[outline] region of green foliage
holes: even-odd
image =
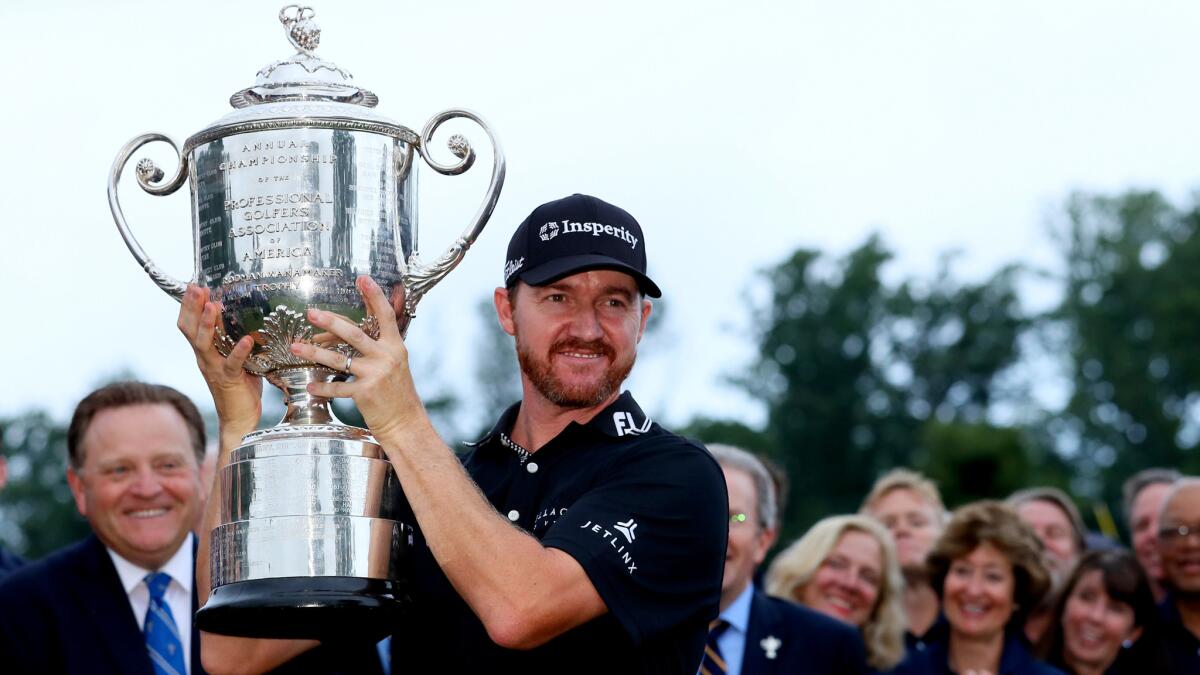
[[[695,439],[703,443],[720,443],[735,446],[763,456],[769,455],[774,449],[763,432],[736,421],[720,420],[704,417],[697,417],[685,426],[673,428],[675,432],[688,438]]]
[[[1133,191],[1114,196],[1076,194],[1070,199],[1056,236],[1066,269],[1064,300],[1050,319],[1058,323],[1061,349],[1072,361],[1075,387],[1057,433],[1061,447],[1074,458],[1085,485],[1113,504],[1119,497],[1119,479],[1147,466],[1168,466],[1195,473],[1200,467],[1195,447],[1200,443],[1200,361],[1195,348],[1200,342],[1200,238],[1196,237],[1200,214],[1196,206],[1181,211],[1156,192]]]
[[[52,421],[44,412],[32,412],[17,417],[0,420],[0,434],[9,468],[9,479],[6,487],[0,491],[0,539],[12,550],[27,557],[36,558],[86,535],[90,530],[88,524],[78,513],[65,478],[66,460],[66,427]]]
[[[954,275],[955,255],[945,254],[933,276],[887,283],[885,272],[893,253],[875,236],[840,258],[801,248],[761,274],[762,299],[751,309],[757,358],[736,382],[763,403],[767,418],[762,430],[735,420],[697,418],[679,431],[704,442],[724,442],[760,453],[782,468],[791,483],[791,497],[784,513],[784,542],[798,535],[819,517],[856,510],[874,479],[889,468],[908,465],[936,479],[949,506],[984,497],[1001,498],[1022,486],[1053,485],[1116,512],[1122,480],[1146,466],[1170,466],[1195,474],[1200,468],[1200,253],[1200,206],[1177,207],[1153,190],[1112,195],[1072,194],[1053,232],[1060,258],[1062,300],[1051,312],[1031,316],[1020,305],[1018,289],[1026,270],[1011,264],[982,279],[965,281]],[[76,514],[64,477],[64,429],[40,412],[0,420],[0,432],[11,466],[9,487],[0,493],[0,539],[16,551],[36,557],[84,534],[88,525]],[[465,424],[455,416],[461,391],[479,398],[465,438],[483,431],[522,393],[512,339],[499,328],[490,298],[475,309],[483,327],[476,350],[476,379],[427,395],[426,406],[454,436]],[[1017,370],[1034,338],[1067,372],[1072,388],[1064,410],[1037,410],[1034,396],[1045,371]],[[653,350],[666,329],[664,305],[657,300],[642,350]],[[278,395],[268,393],[263,424],[272,425],[283,412]],[[363,424],[350,402],[338,401],[334,408],[347,423]]]
[[[1060,460],[1032,442],[1030,436],[1021,429],[994,426],[984,423],[930,423],[922,430],[921,449],[911,465],[938,484],[945,504],[950,508],[980,499],[1003,499],[1017,490],[1036,485],[1066,488],[1067,469]]]
[[[855,511],[876,476],[895,466],[915,466],[918,456],[934,457],[926,443],[940,423],[983,421],[998,392],[997,377],[1020,358],[1019,340],[1031,321],[1021,310],[1015,285],[1020,270],[1012,266],[977,284],[958,282],[951,273],[952,257],[945,257],[932,283],[909,281],[890,288],[881,277],[892,253],[874,236],[840,260],[830,262],[814,251],[800,250],[765,273],[770,298],[754,311],[754,324],[760,326],[759,355],[745,386],[767,406],[768,422],[763,434],[767,455],[783,466],[792,481],[792,497],[785,513],[785,537],[797,535],[823,515]],[[974,435],[1002,445],[1003,431],[979,425]],[[1019,461],[1005,453],[997,454],[998,462]],[[1011,474],[1022,472],[1024,465],[1005,468]]]

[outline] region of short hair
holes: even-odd
[[[1050,503],[1056,506],[1066,515],[1071,527],[1078,555],[1087,550],[1086,541],[1087,531],[1079,511],[1069,496],[1060,489],[1052,487],[1033,487],[1020,490],[1010,495],[1004,502],[1017,510],[1021,505],[1035,501],[1041,501]]]
[[[759,524],[761,529],[776,529],[778,524],[777,497],[773,478],[763,461],[748,451],[730,445],[713,443],[706,445],[709,451],[721,466],[743,471],[749,475],[755,485]]]
[[[1161,516],[1166,512],[1167,508],[1181,490],[1192,488],[1200,488],[1200,477],[1186,476],[1182,476],[1174,482],[1164,499],[1159,511],[1160,519],[1160,527],[1161,525]]]
[[[204,461],[206,438],[203,421],[198,410],[191,400],[178,391],[168,386],[134,381],[123,381],[110,384],[91,392],[77,405],[70,422],[67,433],[68,460],[72,469],[77,470],[84,464],[83,439],[94,417],[103,410],[130,406],[164,404],[171,406],[182,418],[188,429],[193,451],[198,463]]]
[[[994,546],[1013,567],[1015,608],[1009,624],[1020,625],[1028,613],[1035,608],[1050,588],[1050,573],[1042,559],[1043,544],[1029,525],[1020,519],[1013,507],[997,501],[985,500],[965,505],[954,511],[942,535],[934,545],[929,555],[927,563],[933,589],[942,598],[945,580],[953,562],[965,557],[985,543]]]
[[[1122,485],[1123,506],[1125,519],[1128,526],[1132,526],[1132,509],[1135,501],[1142,491],[1148,487],[1161,484],[1170,485],[1183,476],[1177,469],[1153,467],[1139,471],[1128,478]]]
[[[1071,594],[1084,575],[1093,571],[1099,571],[1106,594],[1114,600],[1128,605],[1133,610],[1135,627],[1149,628],[1138,641],[1142,659],[1157,658],[1156,666],[1142,672],[1167,672],[1162,654],[1157,653],[1157,644],[1151,646],[1141,643],[1157,638],[1158,610],[1148,578],[1133,554],[1126,549],[1114,548],[1087,552],[1079,561],[1069,577],[1053,609],[1051,629],[1044,635],[1038,645],[1040,655],[1053,665],[1061,665],[1065,663],[1063,656],[1064,642],[1062,617]]]
[[[944,522],[947,516],[940,492],[934,482],[922,474],[906,468],[898,467],[889,471],[877,479],[859,509],[859,513],[866,513],[872,505],[893,490],[904,489],[911,491],[933,506],[938,513],[939,522]]]
[[[818,522],[802,537],[791,544],[775,558],[766,576],[766,590],[768,594],[794,602],[798,600],[797,591],[806,587],[844,533],[851,530],[865,533],[879,542],[882,553],[882,575],[878,597],[867,621],[861,629],[871,667],[880,671],[890,670],[903,658],[905,650],[903,638],[907,624],[903,606],[904,583],[890,533],[874,519],[864,515],[842,515],[828,517]]]

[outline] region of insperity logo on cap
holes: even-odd
[[[545,285],[575,273],[597,269],[609,269],[624,272],[634,277],[643,293],[651,297],[661,297],[661,290],[646,274],[646,258],[642,231],[637,221],[626,211],[594,197],[577,194],[538,206],[518,227],[510,241],[504,271],[506,287],[520,280],[535,286]]]

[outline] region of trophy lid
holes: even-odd
[[[279,20],[284,27],[289,40],[297,50],[296,54],[268,65],[258,72],[255,85],[232,94],[230,101],[232,106],[239,109],[259,104],[292,101],[329,101],[375,107],[379,98],[373,93],[354,85],[352,75],[332,62],[326,61],[313,54],[320,41],[320,29],[313,20],[315,12],[311,7],[289,5],[280,10]]]
[[[320,30],[313,20],[315,13],[311,7],[288,4],[278,14],[290,42],[298,50],[294,55],[275,62],[260,70],[253,86],[240,90],[229,98],[234,109],[203,130],[187,139],[183,149],[184,155],[201,145],[229,135],[247,132],[288,128],[311,127],[335,128],[384,134],[410,144],[418,143],[420,137],[411,130],[398,124],[374,110],[379,98],[372,92],[356,86],[349,71],[312,54],[319,44]]]

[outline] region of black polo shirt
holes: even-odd
[[[482,625],[439,570],[418,529],[412,558],[414,603],[408,619],[397,629],[393,647],[395,673],[640,673],[694,675],[699,667],[709,621],[717,617],[728,527],[727,493],[721,468],[703,447],[669,432],[649,420],[627,392],[586,424],[572,423],[537,452],[529,454],[508,439],[520,406],[508,409],[493,429],[462,458],[465,468],[498,512],[549,547],[560,548],[578,561],[608,608],[607,613],[530,651],[505,650],[490,641]]]
[[[1172,673],[1200,673],[1200,639],[1189,631],[1185,625],[1172,597],[1168,595],[1159,606],[1163,638],[1167,648]]]

